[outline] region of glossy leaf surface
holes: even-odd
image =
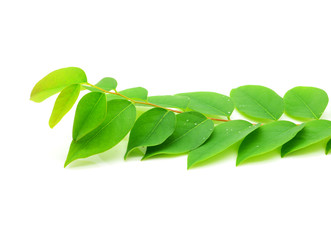
[[[75,103],[79,95],[80,91],[80,84],[73,84],[63,89],[57,98],[49,121],[49,125],[52,129],[66,114],[67,113],[68,113]]]
[[[328,154],[330,152],[331,148],[331,139],[330,139],[327,144],[326,146],[326,150],[325,153]]]
[[[131,88],[120,91],[118,92],[121,94],[132,99],[141,101],[145,101],[147,100],[148,92],[145,88],[139,87],[134,87],[136,88]],[[111,94],[107,94],[107,100],[120,99],[125,99],[122,97],[117,95]]]
[[[214,126],[213,122],[209,119],[208,119],[203,115],[197,112],[184,112],[176,115],[176,126],[175,130],[171,136],[167,140],[161,144],[156,146],[148,147],[145,155],[143,159],[144,159],[160,154],[178,154],[188,152],[198,147],[208,139],[213,130]]]
[[[96,86],[104,90],[108,91],[115,90],[117,86],[117,81],[113,78],[107,77],[102,79],[94,86]],[[85,86],[83,87],[91,91],[96,92],[103,92],[103,91],[93,87],[89,86]]]
[[[284,97],[285,109],[286,114],[294,118],[318,119],[320,118],[327,106],[329,100],[327,93],[323,90],[318,88],[312,87],[295,87],[290,90],[286,93]]]
[[[186,96],[172,95],[164,95],[160,96],[154,96],[148,97],[148,102],[164,107],[169,108],[176,108],[184,110],[187,109],[187,108],[189,104],[190,98]]]
[[[239,148],[236,164],[237,166],[247,159],[253,157],[258,156],[276,149],[292,139],[302,129],[304,125],[302,124],[298,126],[292,122],[286,121],[276,121],[261,126],[247,136],[242,142]]]
[[[83,137],[101,124],[105,118],[107,113],[107,109],[106,94],[99,92],[92,92],[85,95],[79,102],[76,110],[73,128],[73,141],[77,141]]]
[[[125,156],[126,157],[130,151],[137,147],[154,146],[160,144],[166,140],[175,130],[176,118],[175,114],[173,112],[160,108],[154,108],[144,113],[138,118],[133,127],[130,134],[129,141],[127,149]]]
[[[187,163],[187,168],[189,168],[198,162],[202,162],[220,153],[232,145],[241,140],[245,137],[250,133],[260,126],[260,124],[254,125],[246,121],[242,120],[234,120],[220,124],[214,128],[214,130],[210,137],[204,144],[190,152],[188,156]]]
[[[188,92],[190,93],[185,93],[175,94],[178,96],[185,96],[190,98],[188,99],[190,99],[188,108],[195,111],[206,114],[223,116],[230,117],[234,109],[234,106],[232,102],[229,97],[218,93],[212,92]]]
[[[65,167],[73,161],[80,158],[85,158],[105,151],[115,146],[126,136],[133,126],[136,117],[136,113],[135,106],[128,101],[124,100],[115,100],[107,102],[107,115],[105,119],[99,127],[95,129],[91,132],[78,141],[72,141],[67,158],[65,163]]]
[[[82,69],[74,67],[67,67],[69,68],[64,68],[56,70],[50,73],[38,82],[34,87],[31,93],[30,100],[37,102],[41,102],[53,95],[61,91],[66,87],[73,84],[85,83],[87,80],[85,73]]]
[[[268,88],[262,86],[254,85],[246,85],[233,89],[230,94],[231,98],[235,105],[238,111],[250,117],[251,117],[263,120],[278,120],[284,112],[284,106],[283,99],[276,93],[272,90]]]
[[[323,140],[331,137],[331,121],[325,120],[313,120],[306,123],[305,122],[305,126],[302,131],[301,131],[297,134],[295,138],[294,138],[283,146],[282,149],[281,153],[282,157],[288,154],[311,145],[319,142]]]

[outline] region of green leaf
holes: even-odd
[[[313,120],[306,123],[305,122],[305,126],[302,131],[299,132],[292,140],[287,143],[282,147],[281,156],[283,157],[288,154],[311,145],[319,142],[330,137],[331,137],[331,121],[325,120]]]
[[[154,108],[142,114],[136,121],[134,126],[131,131],[128,145],[127,150],[125,157],[129,154],[130,151],[137,147],[153,146],[158,145],[165,141],[174,131],[175,129],[176,118],[174,113],[165,109],[158,108]]]
[[[139,100],[146,101],[147,99],[148,92],[145,88],[139,87],[134,87],[136,88],[131,88],[120,91],[118,92],[121,94],[125,96],[134,100]],[[107,101],[115,99],[125,99],[122,97],[117,95],[111,94],[107,94]]]
[[[83,137],[101,124],[105,118],[107,113],[107,109],[106,94],[99,92],[91,92],[82,97],[77,106],[74,122],[73,129],[73,141],[77,141]]]
[[[30,100],[37,102],[41,102],[53,95],[61,91],[66,87],[73,84],[77,84],[87,82],[87,79],[85,73],[82,69],[74,67],[67,67],[69,68],[64,68],[56,70],[52,72],[46,76],[35,85],[31,93]]]
[[[294,118],[316,119],[320,118],[327,106],[329,100],[327,93],[323,90],[318,88],[312,87],[295,87],[290,90],[286,93],[284,97],[285,109],[286,114]]]
[[[187,109],[189,104],[190,98],[185,96],[173,95],[163,95],[161,96],[154,96],[148,97],[148,102],[164,107],[169,108],[176,108],[184,110]]]
[[[247,159],[253,157],[258,156],[276,149],[284,144],[294,138],[297,133],[303,128],[304,124],[298,126],[292,122],[286,121],[276,121],[261,126],[247,136],[240,145],[237,158],[236,165],[240,164]]]
[[[188,108],[195,111],[206,114],[223,116],[230,117],[234,109],[234,106],[232,102],[229,97],[218,93],[212,92],[190,92],[188,93],[184,93],[176,94],[176,96],[185,96],[190,98],[190,100]]]
[[[210,137],[204,144],[190,152],[188,156],[187,163],[187,169],[199,162],[202,162],[220,153],[232,145],[241,140],[249,134],[260,126],[260,124],[254,125],[246,121],[242,120],[235,120],[220,124],[214,128],[214,130]]]
[[[171,136],[167,140],[161,144],[156,146],[148,147],[143,159],[151,157],[158,154],[179,154],[183,153],[188,152],[198,147],[206,141],[209,137],[213,130],[214,126],[213,122],[209,119],[208,119],[203,115],[197,112],[184,112],[176,115],[176,126],[175,130]]]
[[[104,90],[108,91],[115,90],[117,86],[117,82],[114,78],[106,77],[102,79],[96,84],[94,85]],[[96,88],[89,86],[85,86],[83,87],[91,91],[96,92],[104,92]]]
[[[49,121],[49,125],[52,129],[64,116],[68,113],[75,103],[79,95],[80,91],[80,84],[73,84],[63,89],[57,98],[50,118]]]
[[[330,152],[331,148],[331,139],[330,139],[327,144],[326,146],[326,150],[325,153],[328,154]]]
[[[262,120],[278,120],[284,112],[284,106],[283,99],[276,93],[272,90],[266,87],[257,85],[247,85],[236,88],[231,91],[230,95],[238,111],[250,117],[255,118]]]
[[[119,143],[127,134],[131,129],[135,121],[136,116],[136,112],[135,107],[131,102],[124,100],[114,100],[107,103],[107,115],[105,119],[100,126],[88,134],[80,140],[76,142],[72,141],[67,158],[65,163],[65,167],[73,161],[80,158],[85,158],[105,151],[113,147]]]

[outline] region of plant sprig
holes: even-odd
[[[51,96],[60,92],[56,100],[49,122],[51,129],[57,124],[73,106],[82,90],[91,91],[80,99],[76,110],[73,127],[73,139],[65,163],[65,167],[75,160],[88,157],[108,150],[118,144],[130,132],[125,159],[135,149],[141,149],[143,154],[142,159],[152,158],[156,155],[181,154],[188,153],[187,168],[191,167],[207,160],[240,141],[236,165],[241,164],[250,158],[261,155],[279,148],[282,157],[321,141],[330,139],[326,146],[325,153],[329,154],[331,147],[331,120],[320,119],[327,106],[329,100],[327,94],[324,90],[313,87],[296,87],[291,89],[282,97],[272,90],[264,86],[252,85],[241,86],[232,90],[229,97],[215,92],[199,92],[181,93],[173,95],[149,96],[146,89],[139,87],[117,91],[117,81],[113,78],[104,78],[94,85],[89,83],[85,73],[82,69],[74,67],[57,69],[46,76],[36,84],[31,93],[31,101],[41,102]],[[230,117],[235,108],[244,117],[254,120],[256,124],[243,120],[231,120]],[[294,119],[301,121],[301,124],[295,124],[289,121],[279,120],[284,113]],[[136,106],[143,106],[148,107],[137,119]]]

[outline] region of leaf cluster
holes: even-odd
[[[324,140],[328,140],[325,150],[327,155],[331,149],[331,121],[324,119],[320,119],[327,106],[329,100],[327,94],[324,90],[314,87],[305,87],[301,86],[292,88],[282,97],[272,90],[264,86],[252,85],[241,86],[232,90],[229,96],[214,92],[193,92],[159,96],[149,96],[146,88],[138,87],[117,91],[117,82],[114,78],[106,77],[93,85],[87,82],[86,75],[82,69],[74,67],[70,67],[53,71],[38,82],[31,92],[31,101],[40,102],[59,92],[48,124],[53,129],[75,104],[81,91],[89,90],[78,102],[73,125],[72,140],[64,167],[68,165],[75,160],[88,157],[108,150],[115,146],[129,134],[127,149],[124,158],[129,157],[132,151],[140,150],[142,154],[142,160],[152,158],[158,155],[188,154],[187,161],[187,169],[219,154],[233,145],[239,144],[236,165],[243,164],[246,160],[275,150],[279,151],[282,157]],[[230,117],[235,109],[250,121],[244,120],[231,120]],[[297,124],[290,121],[279,120],[284,113],[288,116],[303,123]],[[145,107],[142,114],[137,117],[137,106]]]

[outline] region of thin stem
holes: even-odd
[[[97,86],[93,85],[89,83],[84,83],[83,85],[89,86],[97,89],[105,93],[110,94],[117,95],[122,97],[132,102],[132,103],[146,105],[154,107],[161,108],[177,113],[183,113],[183,111],[175,110],[176,109],[167,108],[151,103],[147,102],[137,101],[121,94],[119,93],[115,90],[115,92],[111,92],[103,89]],[[213,121],[217,121],[226,122],[231,120],[229,119],[223,119],[207,117],[207,118],[213,120]]]

